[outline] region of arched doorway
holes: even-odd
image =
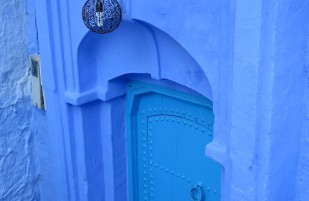
[[[125,97],[128,92],[127,83],[128,79],[143,80],[149,83],[158,84],[164,89],[175,88],[188,94],[197,94],[212,101],[212,94],[210,84],[202,68],[190,54],[175,40],[167,34],[153,26],[142,22],[130,21],[125,21],[119,29],[110,35],[100,36],[89,32],[80,43],[78,51],[78,65],[76,71],[75,83],[71,85],[75,88],[65,94],[65,100],[73,106],[70,111],[70,124],[83,128],[74,130],[74,137],[79,144],[71,147],[86,147],[74,156],[81,166],[74,166],[72,173],[79,176],[78,181],[83,181],[83,178],[87,177],[87,194],[82,191],[84,182],[79,182],[80,186],[72,184],[75,193],[78,192],[80,197],[87,197],[91,199],[101,199],[119,201],[127,200],[127,189],[132,186],[125,185],[129,177],[126,173],[128,169],[126,143],[125,130],[129,129],[125,126]],[[202,146],[201,157],[206,158],[205,149],[208,142],[205,141]],[[194,96],[188,96],[186,102],[192,102]],[[217,187],[209,189],[219,194]],[[191,186],[193,192],[198,184]],[[99,175],[97,170],[101,170]],[[85,156],[80,157],[81,153]]]

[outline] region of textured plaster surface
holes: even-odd
[[[34,12],[27,9],[26,0],[18,0],[14,1],[1,1],[0,6],[0,79],[0,201],[22,201],[39,200],[38,181],[38,174],[36,174],[37,164],[35,148],[35,139],[39,129],[34,130],[33,120],[38,111],[32,107],[31,100],[31,93],[28,55],[37,51],[37,44],[34,16]],[[29,39],[28,35],[35,36]],[[26,21],[32,19],[30,24]]]
[[[122,78],[131,73],[148,74],[154,79],[167,79],[186,86],[207,96],[207,91],[211,91],[215,117],[214,141],[206,147],[206,154],[222,164],[223,172],[222,201],[307,201],[309,196],[308,135],[308,67],[304,68],[308,28],[309,2],[305,0],[258,0],[254,1],[240,0],[179,1],[163,0],[147,2],[143,0],[128,1],[127,13],[122,24],[115,32],[103,36],[88,32],[82,21],[78,21],[83,1],[37,1],[40,44],[44,64],[43,76],[50,78],[45,80],[47,99],[49,109],[49,121],[52,125],[49,140],[51,169],[44,169],[43,177],[51,177],[50,183],[42,183],[42,196],[48,200],[91,200],[95,196],[108,201],[120,201],[127,200],[127,174],[124,123],[124,100],[121,94],[125,94],[125,82]],[[200,75],[205,75],[206,79],[198,79]]]
[[[0,4],[0,92],[0,201],[14,200],[42,200],[46,201],[79,200],[93,200],[122,201],[127,200],[127,174],[124,126],[124,103],[122,97],[105,102],[124,93],[122,80],[109,81],[115,77],[129,73],[151,74],[152,78],[172,80],[200,92],[213,100],[215,116],[215,142],[207,147],[206,153],[221,163],[224,169],[222,201],[307,201],[309,196],[309,53],[308,18],[309,2],[305,0],[257,0],[249,3],[245,0],[231,1],[154,1],[147,3],[142,0],[128,1],[125,20],[116,32],[105,36],[88,33],[80,18],[80,9],[84,1],[37,1],[43,63],[43,83],[46,89],[46,99],[51,132],[47,132],[47,115],[31,106],[28,55],[38,52],[34,0],[17,0]],[[96,47],[92,46],[95,39]]]
[[[302,114],[303,110],[304,78],[305,74],[304,67],[304,54],[306,45],[308,22],[308,1],[294,1],[286,0],[284,1],[274,1],[274,8],[273,12],[276,17],[276,21],[273,25],[274,47],[273,52],[269,51],[269,53],[272,57],[271,62],[273,66],[269,66],[271,70],[272,78],[271,104],[269,104],[271,110],[269,115],[271,119],[270,124],[269,134],[265,136],[267,140],[265,144],[271,144],[265,165],[268,169],[266,182],[267,184],[263,200],[295,200],[296,194],[297,167],[300,152],[299,145],[301,137],[302,124],[303,120]],[[263,146],[264,141],[261,137],[260,142]]]
[[[309,29],[307,29],[307,39],[305,56],[304,67],[304,71],[305,71],[303,79],[304,79],[304,88],[305,86],[303,101],[304,101],[303,108],[302,116],[303,118],[303,125],[301,134],[300,150],[300,154],[298,166],[297,188],[297,194],[296,201],[304,201],[308,199],[309,195],[309,190],[308,186],[309,182]]]

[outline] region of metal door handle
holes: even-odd
[[[194,201],[203,201],[203,191],[200,185],[195,185],[197,186],[192,187],[190,193],[191,199]]]

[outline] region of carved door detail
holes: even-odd
[[[148,93],[141,96],[139,103],[136,117],[137,147],[137,183],[138,201],[220,201],[221,175],[221,168],[219,164],[205,155],[205,146],[213,140],[213,126],[214,118],[211,106],[195,104],[180,98],[174,98],[156,93]]]

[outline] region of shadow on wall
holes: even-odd
[[[203,70],[190,54],[176,41],[171,37],[165,33],[151,25],[138,21],[123,21],[121,25],[115,32],[105,35],[101,35],[90,32],[86,35],[79,46],[78,55],[78,84],[80,93],[86,93],[90,91],[96,90],[99,99],[106,100],[121,95],[125,93],[125,86],[120,84],[118,88],[113,88],[113,92],[108,93],[109,81],[120,76],[133,73],[140,74],[148,74],[154,79],[160,80],[163,79],[170,80],[192,89],[212,100],[211,88],[208,80]]]

